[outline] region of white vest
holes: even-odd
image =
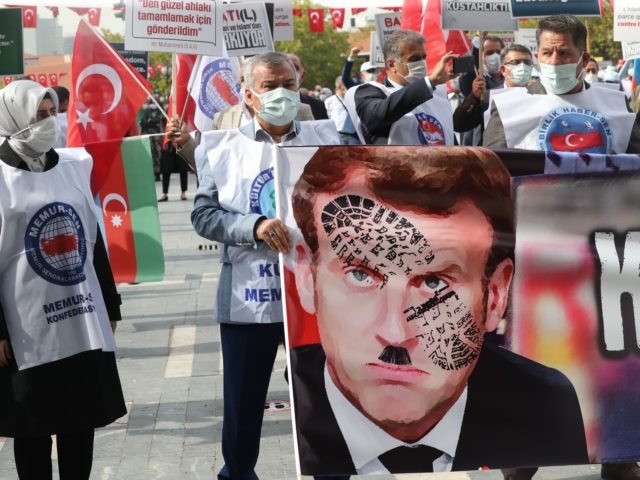
[[[218,199],[222,208],[228,211],[244,214],[255,213],[271,218],[276,218],[274,167],[278,153],[278,146],[251,140],[238,130],[204,132],[202,138],[209,169],[218,190]],[[283,321],[279,258],[266,244],[260,242],[257,249],[252,246],[227,246],[227,252],[232,268],[232,286],[230,311],[234,323],[274,323]],[[285,146],[330,145],[340,144],[340,140],[333,120],[299,122],[300,132],[295,138],[281,145]]]
[[[16,361],[20,370],[65,358],[89,350],[115,351],[115,344],[99,283],[93,265],[93,257],[97,228],[97,220],[90,188],[91,158],[84,149],[59,150],[59,163],[52,169],[39,173],[13,168],[0,160],[0,299]]]
[[[506,141],[509,148],[551,151],[566,151],[582,153],[626,153],[636,115],[627,111],[625,96],[622,92],[605,89],[587,89],[575,94],[558,95],[548,94],[544,95],[530,94],[524,89],[517,88],[492,97],[497,108],[504,127]]]
[[[402,117],[393,124],[390,130],[387,143],[391,145],[426,145],[430,146],[447,145],[454,145],[453,112],[447,96],[446,87],[438,85],[433,91],[433,97]],[[345,96],[345,103],[362,144],[366,144],[361,127],[361,122],[357,114],[355,103],[355,92],[361,85],[348,90]],[[368,82],[384,92],[387,97],[397,90],[376,82]]]

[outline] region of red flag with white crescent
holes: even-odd
[[[55,73],[50,73],[49,76],[49,82],[51,86],[57,86],[58,84],[58,75]]]
[[[351,14],[354,15],[355,15],[359,13],[363,12],[367,10],[367,8],[352,8],[351,10]]]
[[[330,8],[330,12],[332,20],[332,25],[334,29],[342,28],[344,23],[345,13],[345,8]]]
[[[325,28],[324,21],[324,9],[320,8],[311,8],[307,10],[309,25],[310,31],[316,33],[324,32]]]
[[[184,108],[183,122],[189,131],[194,131],[196,128],[194,118],[195,120],[196,103],[189,94],[188,87],[189,81],[198,55],[181,54],[177,54],[175,64],[176,68],[175,83],[171,96],[169,98],[169,107],[168,116],[172,119],[174,115],[181,116]],[[177,111],[173,113],[173,104],[175,103]],[[173,90],[176,94],[175,102],[173,102]]]
[[[99,8],[89,8],[88,15],[88,19],[89,23],[93,26],[98,27],[100,23],[100,19],[101,9]]]
[[[47,75],[43,73],[42,73],[38,75],[38,84],[39,82],[42,86],[46,87],[48,86],[48,82]]]
[[[23,28],[37,28],[37,6],[21,6],[23,15]]]

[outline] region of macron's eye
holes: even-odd
[[[369,273],[364,270],[360,269],[355,269],[347,272],[347,280],[352,284],[358,286],[369,286],[373,284],[373,279]]]

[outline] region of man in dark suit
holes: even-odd
[[[292,193],[293,215],[305,241],[296,247],[295,283],[303,310],[317,316],[320,345],[297,346],[291,350],[293,391],[302,474],[324,475],[425,472],[589,462],[579,401],[569,380],[562,373],[485,342],[483,334],[494,331],[506,311],[513,270],[514,215],[509,174],[495,154],[482,149],[440,150],[407,147],[381,150],[368,147],[350,147],[349,154],[331,147],[319,150],[307,164]]]
[[[323,102],[307,95],[300,94],[300,99],[303,104],[308,104],[311,108],[315,120],[329,119],[326,108]],[[299,87],[304,82],[305,76],[305,71],[304,64],[301,59],[301,58],[294,54],[287,54],[288,59],[290,60],[296,69],[296,73],[298,77]]]
[[[354,96],[355,108],[366,144],[406,143],[405,141],[397,142],[389,138],[393,124],[418,107],[433,98],[435,87],[453,78],[449,61],[456,56],[450,53],[442,57],[431,73],[427,74],[424,38],[416,32],[405,30],[395,31],[386,41],[383,50],[385,62],[386,74],[383,86],[394,91],[389,94],[372,82],[357,87]],[[416,120],[414,129],[418,130],[418,121]],[[414,144],[419,144],[417,136]]]

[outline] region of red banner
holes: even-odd
[[[319,33],[320,32],[324,32],[324,9],[317,9],[308,9],[307,12],[309,24],[309,28],[311,32]]]
[[[330,8],[330,12],[332,20],[332,25],[334,29],[342,28],[344,23],[345,13],[345,8]]]

